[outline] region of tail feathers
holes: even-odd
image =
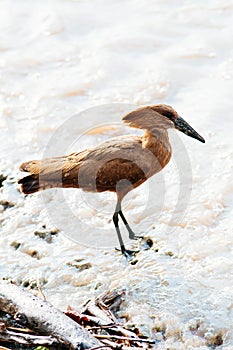
[[[42,162],[37,160],[33,160],[35,161],[29,161],[22,164],[21,163],[20,169],[21,171],[30,172],[34,174],[39,174],[41,165],[42,165]]]
[[[54,187],[62,187],[62,181],[56,180],[62,178],[62,165],[64,161],[64,157],[60,157],[56,158],[46,159],[44,161],[38,160],[29,161],[24,163],[19,167],[21,171],[32,173],[31,174],[19,180],[18,183],[21,184],[21,191],[26,194],[30,194],[38,191],[48,189]]]
[[[74,180],[78,178],[78,172],[80,157],[77,156],[77,154],[72,154],[67,157],[62,157],[52,158],[41,160],[35,160],[23,163],[20,167],[20,171],[21,170],[29,173],[29,175],[19,180],[18,184],[21,184],[21,191],[26,194],[30,194],[38,191],[47,189],[55,187],[78,187],[78,182]]]
[[[18,181],[19,184],[21,184],[21,191],[26,194],[34,193],[35,192],[39,191],[40,187],[39,182],[39,176],[37,175],[31,175],[27,176]]]
[[[19,180],[18,182],[21,186],[21,191],[26,194],[30,194],[35,192],[52,188],[57,187],[63,187],[62,182],[54,181],[49,181],[45,179],[43,179],[43,176],[35,175],[37,174],[34,174],[27,176]]]

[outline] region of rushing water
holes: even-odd
[[[26,284],[40,281],[47,299],[64,310],[68,304],[77,307],[88,298],[95,296],[108,289],[126,289],[126,294],[120,315],[139,327],[145,333],[159,340],[157,349],[207,349],[222,337],[224,343],[217,348],[227,350],[233,349],[233,176],[232,106],[233,76],[233,1],[161,1],[132,0],[52,1],[2,0],[0,4],[0,104],[1,172],[8,176],[1,189],[1,203],[10,202],[12,207],[0,206],[1,233],[0,238],[0,276]],[[152,238],[155,248],[143,251],[143,244],[126,241],[128,246],[142,247],[142,251],[137,255],[138,263],[130,266],[114,247],[118,245],[111,218],[115,204],[114,194],[89,195],[77,190],[56,189],[25,197],[18,191],[16,181],[21,175],[18,168],[23,161],[40,158],[49,154],[59,155],[83,149],[110,137],[135,132],[119,125],[122,115],[136,106],[157,103],[170,103],[206,140],[206,145],[173,131],[170,136],[174,149],[174,158],[163,172],[131,193],[124,201],[125,214],[136,231]],[[80,271],[71,265],[77,259],[82,259],[93,267]],[[57,227],[62,231],[43,240],[34,232],[49,232]]]

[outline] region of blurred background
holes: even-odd
[[[232,230],[233,198],[232,100],[233,88],[233,1],[199,1],[93,0],[74,1],[62,0],[44,1],[2,0],[0,4],[0,181],[0,277],[32,288],[39,282],[48,300],[64,310],[68,304],[78,307],[82,302],[107,290],[117,288],[126,290],[125,302],[118,316],[138,326],[143,333],[158,340],[158,349],[207,349],[211,346],[226,350],[233,348],[233,290],[233,234]],[[133,192],[124,202],[125,214],[136,231],[152,238],[155,247],[139,252],[136,265],[129,264],[113,247],[118,244],[110,215],[115,205],[115,197],[111,194],[87,196],[80,191],[56,189],[25,197],[18,191],[17,180],[22,176],[17,168],[23,161],[41,158],[46,155],[52,140],[58,136],[63,143],[75,129],[77,134],[63,151],[77,151],[113,136],[134,131],[119,126],[114,129],[98,130],[100,124],[118,123],[125,112],[138,106],[159,103],[168,103],[206,139],[205,145],[183,135],[171,133],[175,157],[158,178]],[[177,194],[185,183],[184,204],[179,220],[173,214],[177,201]],[[83,223],[73,236],[73,216]],[[89,235],[100,244],[91,244],[84,239]],[[186,162],[176,161],[177,154],[185,155]],[[71,208],[72,214],[67,216],[63,204]],[[163,200],[157,205],[160,195],[159,188],[163,189]],[[148,208],[148,194],[155,194]],[[66,226],[71,235],[63,234]],[[61,154],[58,141],[57,155]],[[63,140],[61,129],[66,133]],[[129,246],[138,245],[128,241]]]

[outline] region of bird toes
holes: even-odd
[[[128,261],[132,261],[136,254],[139,253],[139,250],[135,251],[133,250],[124,250],[123,255],[124,253],[124,255]]]
[[[129,234],[129,238],[133,240],[141,239],[145,238],[143,236],[137,235],[132,232],[132,233]]]
[[[139,250],[129,250],[124,248],[124,249],[115,248],[115,250],[120,251],[121,251],[124,256],[125,256],[128,261],[132,261],[136,254],[139,253]]]

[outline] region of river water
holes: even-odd
[[[51,1],[3,0],[0,4],[0,125],[1,151],[0,170],[7,178],[1,189],[0,222],[0,277],[28,286],[40,283],[48,300],[64,310],[68,304],[78,308],[83,302],[109,289],[125,290],[125,299],[118,316],[138,326],[143,333],[158,340],[157,349],[207,349],[211,346],[226,350],[233,349],[233,178],[232,103],[233,79],[233,1],[192,1],[101,0],[83,1],[55,0]],[[123,204],[125,214],[135,231],[151,238],[155,244],[150,250],[145,249],[144,241],[134,242],[128,240],[125,231],[124,236],[127,246],[141,249],[135,265],[130,264],[114,249],[118,244],[111,218],[116,202],[114,194],[88,194],[78,190],[54,189],[25,197],[18,190],[17,181],[22,175],[17,168],[24,161],[82,150],[114,136],[138,132],[121,125],[121,116],[138,106],[167,102],[206,139],[205,145],[176,131],[169,132],[173,150],[173,159],[163,171],[128,195]]]

